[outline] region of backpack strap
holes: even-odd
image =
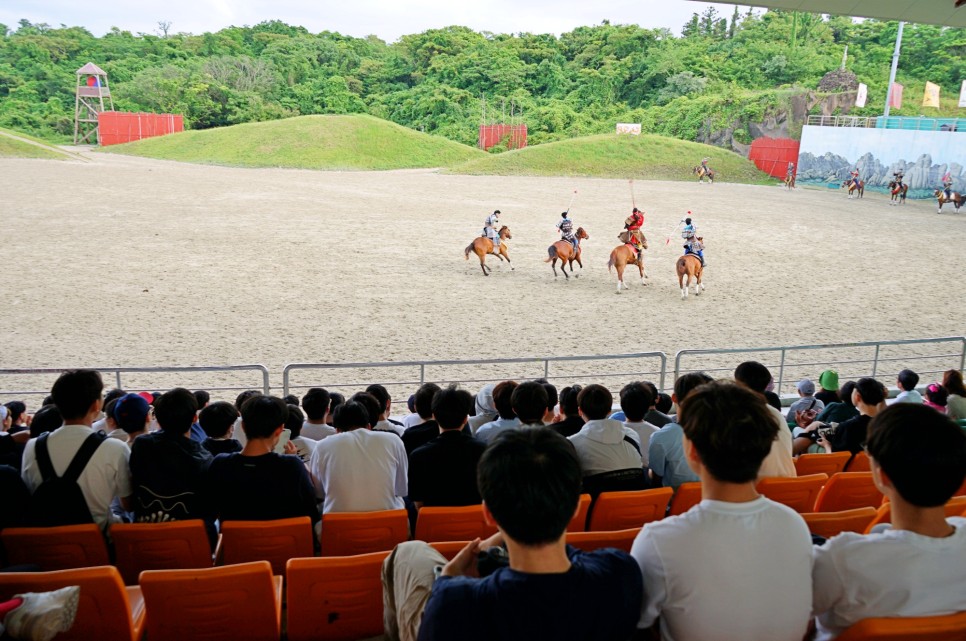
[[[98,448],[107,438],[105,434],[99,432],[95,432],[87,437],[75,455],[61,479],[76,483],[84,469]]]
[[[35,453],[36,459],[41,475],[42,481],[48,481],[56,476],[49,453],[47,441],[50,432],[45,432],[37,438],[35,446]]]
[[[632,446],[637,452],[640,457],[642,454],[640,447],[637,442],[628,435],[623,435],[623,441],[624,441],[632,445]]]

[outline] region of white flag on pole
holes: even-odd
[[[866,84],[862,83],[859,83],[856,101],[855,106],[859,108],[866,106],[868,88]]]
[[[962,81],[961,95],[960,93],[959,106],[961,108],[966,107],[966,80]]]

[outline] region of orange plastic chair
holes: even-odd
[[[760,480],[757,485],[757,491],[772,500],[783,504],[801,513],[814,512],[815,501],[821,490],[829,478],[826,474],[821,473],[812,475],[787,478],[765,478]]]
[[[877,510],[872,507],[865,507],[840,512],[806,513],[801,514],[809,528],[811,534],[829,538],[846,531],[851,532],[864,533],[877,516]]]
[[[272,575],[272,567],[266,560],[223,567],[179,570],[150,570],[142,573],[140,579],[146,610],[145,634],[152,641],[182,641],[190,639],[203,639],[207,641],[233,641],[240,639],[276,640],[280,638],[282,603],[282,577]]]
[[[795,459],[795,463],[796,471],[798,476],[805,476],[813,474],[823,473],[829,476],[843,471],[851,456],[850,452],[833,452],[824,454],[802,454]]]
[[[668,515],[672,516],[685,513],[702,500],[701,486],[701,482],[688,482],[680,485],[671,500]]]
[[[866,472],[871,471],[871,466],[868,454],[864,451],[860,451],[853,457],[846,467],[844,471],[851,472]]]
[[[289,641],[307,641],[319,639],[347,641],[383,635],[384,630],[381,570],[383,562],[389,552],[382,552],[346,557],[304,558],[289,560],[287,568],[287,637]]]
[[[293,518],[265,521],[226,521],[221,524],[220,564],[228,565],[258,561],[267,561],[271,564],[273,573],[277,575],[283,575],[287,561],[292,558],[314,556],[312,523],[309,517],[295,517]]]
[[[873,618],[862,620],[850,627],[837,637],[837,641],[966,641],[966,611],[954,614],[941,616],[897,618]]]
[[[446,541],[444,542],[433,542],[428,544],[435,549],[448,560],[452,560],[470,541]]]
[[[877,510],[877,516],[869,523],[864,531],[866,533],[870,533],[874,527],[883,523],[891,523],[891,503],[885,502]],[[945,514],[947,518],[955,516],[960,516],[966,508],[966,496],[958,496],[950,499],[945,505]]]
[[[815,503],[814,512],[834,512],[869,506],[875,507],[880,505],[882,500],[882,493],[875,487],[871,472],[842,472],[831,477],[819,493]]]
[[[638,527],[621,530],[608,531],[567,532],[566,541],[569,545],[587,552],[603,548],[615,548],[630,553],[632,544],[642,528]]]
[[[81,588],[78,609],[74,624],[69,631],[56,635],[57,641],[85,641],[93,639],[101,639],[115,641],[138,641],[141,636],[145,612],[141,589],[135,586],[125,588],[118,570],[110,565],[97,567],[34,573],[0,573],[0,600],[4,601],[20,593],[50,591],[77,584]]]
[[[0,537],[7,554],[7,560],[10,565],[35,564],[43,571],[50,571],[108,565],[110,562],[104,537],[99,527],[95,523],[87,524],[38,528],[8,528],[0,532]]]
[[[424,507],[420,509],[417,518],[414,539],[427,542],[436,541],[463,541],[489,537],[497,531],[496,527],[485,523],[481,504],[458,507]]]
[[[397,544],[409,539],[409,523],[406,509],[369,512],[343,513],[329,513],[322,516],[321,542],[321,556],[346,556],[392,550]]]
[[[570,522],[567,528],[566,532],[582,532],[586,530],[587,518],[591,502],[591,494],[581,494],[579,498],[578,508],[577,512]]]
[[[212,553],[204,522],[200,520],[189,520],[158,523],[114,524],[110,531],[115,550],[115,564],[127,585],[137,585],[140,573],[145,570],[206,568],[212,566]]]
[[[669,503],[673,494],[673,489],[669,487],[645,490],[617,492],[604,492],[599,495],[591,509],[588,531],[611,531],[642,527],[646,523],[662,519],[665,515]]]
[[[957,491],[955,495],[956,496],[966,496],[966,481],[965,479],[963,483]]]

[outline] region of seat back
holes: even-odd
[[[489,537],[497,531],[496,527],[486,524],[483,515],[482,505],[473,505],[460,507],[424,507],[420,509],[417,518],[414,539],[427,542],[440,541],[463,541]]]
[[[578,509],[575,515],[571,520],[567,528],[567,532],[582,532],[586,530],[587,518],[591,502],[591,494],[581,494],[579,498]]]
[[[863,532],[867,534],[871,532],[873,528],[884,523],[891,523],[891,506],[888,501],[884,501],[876,510],[876,516],[867,524],[866,528]]]
[[[130,588],[126,590],[117,569],[111,566],[85,568],[35,573],[0,573],[0,601],[5,601],[17,594],[29,592],[46,592],[74,585],[80,586],[79,604],[75,620],[70,630],[56,636],[57,641],[81,641],[93,639],[109,639],[115,641],[138,641],[144,613],[138,588]],[[134,597],[136,604],[132,614],[132,601],[128,594]]]
[[[346,556],[392,550],[397,544],[407,540],[409,536],[409,523],[406,509],[369,512],[343,513],[329,513],[322,516],[321,543],[321,556]]]
[[[0,536],[7,554],[7,560],[10,565],[36,564],[43,571],[48,571],[110,565],[108,552],[102,532],[95,523],[77,525],[37,528],[8,528],[0,532]]]
[[[850,627],[837,637],[837,641],[963,641],[966,637],[966,611],[954,614],[941,616],[898,618],[873,618],[862,620]]]
[[[591,508],[588,531],[611,531],[642,527],[645,523],[663,519],[674,491],[670,487],[646,490],[619,492],[605,492],[600,494]]]
[[[846,466],[844,471],[853,472],[866,472],[871,471],[870,461],[867,453],[863,451],[860,451],[853,456]]]
[[[675,492],[671,500],[668,515],[670,516],[682,514],[701,501],[702,497],[700,482],[687,482],[680,485]]]
[[[114,524],[110,531],[115,550],[115,563],[126,585],[137,585],[140,573],[145,570],[206,568],[212,566],[212,553],[204,522],[200,520],[189,520],[157,523]]]
[[[153,641],[182,641],[186,639],[203,639],[207,641],[233,641],[237,639],[277,640],[280,634],[281,596],[277,591],[270,564],[266,560],[223,567],[180,570],[151,570],[143,572],[140,577],[140,585],[144,596],[146,611],[145,629],[147,638]]]
[[[821,473],[812,475],[786,478],[765,478],[760,480],[757,485],[757,491],[772,500],[783,504],[801,513],[818,511],[814,509],[816,499],[821,489],[828,479],[826,474]]]
[[[838,512],[810,513],[802,513],[811,534],[829,538],[846,531],[851,532],[864,533],[877,516],[877,509],[870,507],[866,507]]]
[[[816,500],[814,512],[834,512],[869,506],[877,507],[882,503],[882,493],[875,487],[871,472],[843,472],[832,476],[821,490]]]
[[[621,530],[608,531],[567,532],[566,541],[569,545],[587,552],[603,548],[615,548],[630,553],[632,544],[642,528],[638,527]]]
[[[954,496],[944,505],[944,510],[946,518],[960,516],[966,511],[966,496]],[[874,527],[883,523],[891,523],[891,505],[886,499],[881,506],[877,509],[877,514],[873,521],[867,525],[865,533],[870,533]]]
[[[268,560],[275,575],[283,575],[287,561],[292,558],[303,557],[310,557],[314,555],[312,523],[309,517],[296,517],[285,519],[262,521],[226,521],[221,524],[222,541],[221,546],[221,562],[225,565]]]
[[[850,452],[834,452],[825,454],[802,454],[795,459],[795,463],[796,471],[798,476],[806,476],[821,473],[831,476],[836,473],[844,471],[845,467],[851,456]]]
[[[452,560],[470,541],[445,541],[443,542],[432,542],[428,544],[435,549],[448,560]]]
[[[303,558],[290,560],[288,564],[287,587],[287,637],[289,641],[308,641],[317,639],[336,640],[351,640],[383,635],[383,604],[381,574],[382,565],[389,552],[382,552],[346,557]]]
[[[627,468],[583,477],[583,492],[589,493],[593,498],[604,492],[637,491],[648,488],[648,483],[645,471],[641,468]]]

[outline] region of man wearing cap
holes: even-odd
[[[123,439],[130,445],[135,438],[147,433],[151,421],[150,406],[141,395],[131,393],[117,399],[113,407],[113,417],[119,431],[125,435]],[[109,436],[119,438],[112,432]]]
[[[838,373],[834,370],[825,370],[820,375],[818,380],[821,390],[815,394],[815,398],[827,405],[840,400],[838,396],[838,385],[839,387]]]
[[[787,417],[789,423],[794,423],[798,412],[814,411],[812,418],[825,407],[825,403],[814,396],[815,394],[815,384],[809,379],[806,378],[799,381],[797,388],[798,393],[801,398],[793,403],[788,410]],[[809,419],[808,423],[813,422]]]

